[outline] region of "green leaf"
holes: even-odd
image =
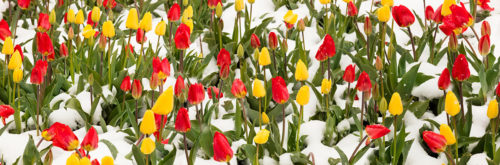
[[[106,145],[110,151],[113,157],[113,159],[117,159],[116,158],[118,152],[116,147],[109,141],[105,139],[101,139],[100,142],[105,143],[103,144],[107,144]]]
[[[349,165],[348,159],[344,152],[337,146],[334,146],[334,148],[340,156],[342,163],[342,165]]]
[[[413,112],[416,117],[419,118],[426,112],[428,107],[429,107],[429,100],[425,100],[427,101],[418,101],[411,103],[408,109],[412,112]]]
[[[145,165],[145,158],[141,151],[140,150],[136,145],[132,145],[132,151],[134,158],[136,161],[137,165]]]
[[[41,164],[41,158],[37,148],[34,143],[33,137],[30,134],[28,143],[26,145],[23,155],[23,164]]]
[[[410,98],[411,96],[411,92],[414,86],[415,81],[417,76],[418,70],[420,66],[420,64],[418,64],[414,66],[405,74],[404,74],[400,82],[397,87],[397,90],[402,97],[403,100],[406,100]]]

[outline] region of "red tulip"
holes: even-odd
[[[47,61],[42,60],[38,60],[35,64],[34,68],[35,67],[36,67],[40,68],[42,75],[45,76],[47,72],[47,69],[48,65]]]
[[[214,135],[213,142],[213,148],[214,156],[214,160],[220,162],[229,162],[233,156],[233,151],[231,148],[230,144],[229,144],[227,139],[224,134],[220,133],[217,130]]]
[[[7,105],[0,105],[0,118],[2,119],[2,123],[5,125],[6,125],[6,121],[5,121],[10,115],[14,114],[15,111],[14,110],[11,106]]]
[[[17,0],[18,4],[21,9],[28,9],[28,8],[30,4],[31,0]]]
[[[437,133],[435,133],[431,131],[424,131],[423,134],[423,139],[431,150],[432,151],[436,153],[439,153],[445,151],[446,147],[446,142],[447,142],[444,136]]]
[[[488,21],[483,21],[481,27],[481,34],[482,36],[487,35],[491,35],[491,27]]]
[[[441,13],[442,13],[442,5],[438,7],[434,13],[433,18],[432,18],[434,21],[435,22],[438,24],[441,24],[443,19],[443,17]]]
[[[345,70],[342,79],[343,77],[343,80],[349,83],[353,83],[355,79],[355,65],[351,64],[348,66],[347,66]]]
[[[157,57],[154,57],[152,63],[153,69],[153,73],[158,73],[158,77],[162,80],[166,79],[169,75],[170,77],[170,64],[167,58],[164,58],[164,59],[160,61],[161,60]]]
[[[279,76],[272,78],[272,91],[273,97],[272,95],[273,100],[279,104],[284,104],[289,98],[289,93],[285,82],[283,78]]]
[[[172,22],[175,21],[179,20],[180,16],[180,6],[176,3],[174,3],[169,10],[167,14],[168,20]]]
[[[268,38],[268,42],[269,42],[268,44],[269,48],[273,50],[276,49],[278,44],[278,40],[276,34],[274,32],[270,32]]]
[[[427,6],[425,9],[425,19],[428,20],[432,20],[435,13],[433,8],[431,7],[433,6]]]
[[[186,109],[183,107],[181,107],[178,112],[177,115],[177,117],[175,121],[175,130],[179,132],[185,133],[191,130],[191,125],[187,109]]]
[[[126,92],[130,90],[131,88],[131,83],[130,76],[125,76],[124,79],[123,79],[120,87],[122,91]]]
[[[479,5],[482,9],[490,11],[493,11],[494,9],[495,8],[491,8],[488,3],[491,1],[489,0],[477,0],[476,3],[477,1],[477,5]]]
[[[49,128],[42,131],[42,134],[41,134],[44,139],[44,140],[48,141],[52,141],[55,136],[57,133],[57,131],[65,129],[64,127],[68,127],[62,123],[56,122],[49,127]]]
[[[235,79],[233,82],[231,89],[231,93],[236,97],[239,98],[244,98],[246,96],[247,92],[246,86],[244,84],[240,79]]]
[[[140,28],[137,29],[136,38],[136,42],[140,44],[142,44],[147,41],[147,36],[146,38],[145,34],[144,30],[143,30]]]
[[[369,36],[372,32],[372,24],[370,18],[371,17],[366,16],[365,19],[364,28],[363,26],[365,34]]]
[[[453,32],[458,35],[462,33],[467,30],[468,26],[472,25],[473,21],[473,19],[471,15],[463,5],[461,2],[461,6],[456,5],[452,5],[450,8],[452,14],[449,15],[443,18],[443,22],[444,24],[439,27],[446,35],[450,35],[452,31]]]
[[[479,51],[482,56],[487,56],[485,55],[489,54],[490,50],[490,39],[489,35],[485,35],[481,37],[479,41]]]
[[[91,18],[92,12],[92,10],[88,13],[87,20],[87,24],[88,24],[92,26],[97,26],[97,22],[96,24]]]
[[[333,57],[335,54],[336,53],[335,44],[332,38],[329,34],[327,34],[324,39],[323,43],[320,46],[316,54],[315,58],[319,61],[324,61],[331,57]]]
[[[254,32],[251,36],[251,45],[253,49],[259,48],[261,45],[260,41],[258,37]]]
[[[95,160],[92,160],[91,165],[100,165],[99,161],[97,159],[93,159]]]
[[[357,8],[351,0],[347,5],[347,15],[353,17],[357,15],[358,14],[358,10]]]
[[[495,93],[497,96],[498,97],[500,97],[500,82],[499,82],[496,88]]]
[[[196,84],[191,84],[189,88],[188,95],[188,100],[190,104],[195,105],[199,104],[200,103],[204,100],[205,97],[203,85],[199,83],[194,83]]]
[[[188,48],[191,43],[190,38],[190,29],[187,25],[183,24],[180,24],[176,32],[174,40],[175,40],[175,44],[177,49],[184,50]]]
[[[47,33],[43,33],[37,32],[36,35],[37,48],[38,52],[42,54],[43,56],[47,56],[53,53],[54,53],[54,51],[52,41]]]
[[[129,43],[128,47],[130,52],[133,53],[134,53],[134,49],[131,43],[130,45]]]
[[[160,82],[160,80],[158,76],[158,73],[154,73],[154,71],[152,74],[149,83],[150,81],[150,85],[151,89],[155,90],[158,86]]]
[[[154,115],[156,128],[158,128],[156,132],[152,134],[154,135],[156,139],[160,140],[164,140],[162,139],[160,139],[159,134],[159,130],[160,128],[164,128],[167,123],[168,119],[166,116],[163,116],[163,122],[161,122],[162,120],[162,115],[157,114],[155,113]],[[167,142],[168,144],[168,140],[167,138]]]
[[[5,40],[5,38],[11,36],[11,33],[10,28],[7,22],[3,19],[0,22],[0,38],[1,40]]]
[[[445,68],[442,72],[439,78],[438,82],[438,86],[440,90],[445,90],[449,87],[450,83],[450,74],[448,68]]]
[[[68,49],[66,45],[64,44],[66,43],[61,43],[59,50],[59,55],[62,57],[67,57],[68,55]]]
[[[47,65],[46,61],[38,60],[34,67],[32,69],[30,80],[31,83],[34,84],[40,85],[42,82],[43,84],[45,73],[46,75]]]
[[[217,66],[221,67],[220,72],[221,78],[225,79],[228,77],[230,69],[229,67],[231,64],[231,60],[230,53],[226,50],[223,48],[219,53],[217,57]]]
[[[415,22],[415,17],[411,11],[406,7],[402,5],[398,6],[394,6],[392,9],[392,15],[397,24],[401,27],[407,27],[411,25]]]
[[[112,8],[116,7],[117,4],[115,0],[103,0],[103,5],[107,10],[110,6]]]
[[[386,135],[390,132],[390,130],[384,126],[379,124],[374,124],[376,125],[370,125],[366,126],[365,130],[369,137],[374,140]]]
[[[67,22],[67,13],[64,14],[64,20],[63,18],[65,25]]]
[[[462,81],[467,80],[470,76],[470,72],[467,60],[465,56],[466,55],[460,54],[455,60],[452,70],[452,77],[458,81]]]
[[[133,98],[137,100],[138,99],[141,97],[142,93],[142,88],[140,80],[134,79],[132,84],[131,91]]]
[[[52,140],[54,146],[58,147],[66,151],[71,151],[76,150],[79,144],[79,141],[77,137],[71,129],[71,128],[66,125],[61,126],[63,127],[58,128],[58,130],[56,130],[56,133]]]
[[[62,7],[60,6],[64,5],[64,0],[58,0],[58,7]]]
[[[182,76],[180,74],[177,79],[175,84],[174,89],[175,96],[179,98],[180,97],[184,94],[185,86],[184,80]]]
[[[38,28],[37,26],[38,31],[43,32],[47,32],[51,27],[51,25],[49,21],[49,15],[44,13],[40,13],[39,15],[38,22]]]
[[[467,7],[466,9],[463,3],[460,3],[460,6],[456,5],[452,5],[450,8],[454,20],[459,21],[461,26],[468,26],[472,25],[473,21],[472,15],[468,12]]]
[[[23,50],[22,49],[20,45],[19,44],[14,47],[14,52],[17,51],[18,51],[18,52],[20,55],[22,60],[24,60]]]
[[[208,0],[207,3],[208,3],[208,7],[211,9],[213,9],[218,5],[216,4],[221,3],[222,6],[221,0]]]
[[[212,99],[212,91],[214,92],[213,95],[216,96],[217,99],[219,99],[223,97],[223,93],[216,87],[211,86],[211,88],[210,86],[207,90],[207,93],[209,97],[209,99]]]
[[[372,87],[371,81],[368,74],[364,71],[360,74],[360,75],[357,82],[356,87],[359,91],[366,92],[370,92],[370,91]]]
[[[81,144],[81,146],[84,150],[88,151],[92,151],[96,149],[98,146],[99,138],[98,140],[98,135],[94,127],[90,127],[90,128],[84,138]]]

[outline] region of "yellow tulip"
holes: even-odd
[[[56,15],[55,10],[53,10],[50,12],[49,19],[50,24],[55,24],[56,22]]]
[[[442,5],[441,15],[443,16],[447,16],[451,14],[452,13],[450,9],[451,6],[456,4],[455,0],[444,0],[443,4]]]
[[[185,20],[187,21],[183,23],[188,26],[190,28],[190,32],[192,32],[194,27],[193,20],[191,19],[187,19],[189,20]]]
[[[69,9],[67,13],[67,17],[66,15],[67,19],[67,21],[71,23],[75,23],[75,14],[73,10],[71,9]]]
[[[14,83],[18,83],[22,80],[23,76],[23,70],[20,68],[16,68],[15,70],[14,68],[13,75],[13,79]]]
[[[256,48],[253,55],[254,59],[257,60],[259,59],[260,52],[258,48]]]
[[[308,86],[306,85],[302,86],[299,90],[296,98],[296,100],[298,104],[303,106],[307,104],[308,104],[310,96],[310,91]]]
[[[127,17],[126,24],[126,28],[136,30],[139,28],[138,21],[138,17],[137,10],[134,8],[133,8],[129,10],[129,13]]]
[[[328,94],[331,90],[331,86],[332,84],[331,80],[325,79],[323,79],[321,85],[321,90],[322,94]]]
[[[146,12],[148,13],[145,13],[142,19],[139,24],[140,28],[146,32],[150,31],[152,28],[152,16],[150,12]]]
[[[155,149],[155,143],[151,138],[147,137],[148,138],[143,139],[141,146],[141,148],[140,149],[143,154],[148,155],[152,153]]]
[[[308,72],[307,67],[303,61],[299,59],[299,60],[296,65],[295,75],[295,79],[298,81],[303,81],[307,80],[308,76],[309,76]]]
[[[83,157],[80,161],[79,165],[91,165],[90,159],[87,157]]]
[[[22,65],[22,59],[18,51],[15,51],[12,56],[8,64],[8,68],[9,70],[13,70],[17,68],[20,68]]]
[[[241,11],[245,8],[244,1],[245,0],[236,0],[235,3],[235,9],[237,12]]]
[[[82,31],[82,36],[83,34],[84,38],[89,38],[94,36],[95,35],[95,31],[91,25],[86,25]]]
[[[115,31],[114,26],[112,22],[108,20],[109,21],[104,22],[102,29],[103,33],[104,36],[107,37],[111,38],[115,36]]]
[[[445,103],[445,110],[450,116],[454,116],[458,114],[460,111],[460,105],[456,96],[452,91],[450,91],[446,94]]]
[[[66,163],[66,165],[79,165],[80,163],[80,161],[77,154],[72,154],[67,158]]]
[[[95,6],[92,11],[91,17],[92,21],[97,23],[98,22],[99,22],[101,14],[100,16],[100,8],[96,6]]]
[[[253,139],[256,144],[263,144],[267,142],[268,140],[268,136],[269,138],[270,131],[267,130],[267,129],[263,129],[261,130],[255,135],[254,139]]]
[[[255,79],[253,84],[253,88],[252,92],[254,97],[259,98],[264,97],[266,95],[266,91],[261,80],[257,79]]]
[[[163,21],[161,21],[156,25],[155,32],[156,35],[161,36],[165,35],[166,29],[166,25],[165,21],[161,20]]]
[[[106,156],[102,158],[101,161],[101,165],[114,165],[114,161],[112,157],[108,156]]]
[[[183,15],[184,16],[185,16],[190,19],[191,18],[193,17],[193,10],[192,6],[189,6],[184,10]]]
[[[450,127],[446,124],[441,124],[440,127],[440,134],[444,136],[447,142],[447,145],[452,145],[456,143],[456,139]]]
[[[498,115],[498,102],[494,99],[491,101],[490,102],[488,106],[487,113],[488,118],[493,119],[497,117]]]
[[[393,0],[381,0],[381,4],[384,6],[389,6],[389,7],[393,6],[394,3]]]
[[[330,0],[319,0],[320,3],[324,5],[328,4],[332,1]]]
[[[159,96],[152,109],[153,112],[160,115],[166,115],[170,113],[172,111],[174,102],[172,101],[174,101],[173,96],[174,98],[173,92],[173,88],[171,85],[168,89]]]
[[[268,49],[266,48],[268,47],[263,47],[261,50],[260,54],[258,59],[259,65],[263,66],[267,66],[267,65],[271,64],[271,61]]]
[[[222,13],[223,9],[222,11],[222,7],[221,3],[218,3],[216,7],[216,11],[215,9],[216,13],[215,11],[217,17],[220,18],[221,18]]]
[[[268,124],[270,120],[268,116],[265,112],[262,112],[262,116],[261,114],[262,118],[262,123],[264,124]]]
[[[83,24],[84,22],[84,15],[82,10],[79,10],[76,15],[75,22],[73,23],[78,24]]]
[[[389,6],[384,6],[380,8],[377,11],[377,17],[380,22],[388,22],[390,18],[391,12]]]
[[[402,103],[401,98],[398,92],[393,93],[393,94],[389,103],[389,105],[388,109],[390,114],[394,116],[402,114],[403,110],[403,106]]]
[[[6,55],[10,55],[15,52],[14,51],[14,50],[12,38],[9,36],[10,37],[6,37],[4,41],[4,43],[2,49],[2,53]]]
[[[298,15],[293,13],[293,11],[292,10],[288,10],[288,11],[283,18],[286,23],[291,24],[295,24],[297,20]]]
[[[142,122],[140,126],[140,131],[144,134],[148,135],[153,134],[157,130],[155,122],[154,114],[153,111],[149,110],[146,110],[145,114],[144,114]]]

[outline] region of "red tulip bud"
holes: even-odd
[[[6,22],[3,18],[0,22],[0,38],[1,40],[5,40],[5,38],[11,36],[11,33],[10,28],[7,22],[7,20]]]
[[[379,124],[375,124],[377,125],[370,125],[366,126],[365,130],[369,137],[374,140],[386,135],[390,132],[390,130],[384,126]]]
[[[441,13],[442,13],[442,5],[438,7],[434,13],[433,18],[432,18],[434,22],[438,23],[436,24],[441,24],[443,19],[443,17]]]
[[[462,81],[467,80],[470,76],[470,72],[467,60],[465,56],[466,55],[460,54],[455,60],[452,70],[452,77],[458,81]]]
[[[122,91],[126,92],[130,90],[131,88],[130,76],[125,76],[127,77],[123,77],[125,78],[123,79],[120,87]]]
[[[188,48],[191,43],[190,38],[190,28],[186,25],[181,23],[177,30],[175,34],[175,39],[174,37],[175,44],[177,49],[184,50]]]
[[[446,147],[446,140],[444,136],[437,133],[435,133],[431,131],[424,131],[423,134],[423,139],[431,150],[436,153],[439,153],[445,151]]]
[[[223,97],[223,93],[218,89],[219,88],[213,87],[212,86],[207,89],[207,94],[209,97],[209,99],[212,99],[212,94],[214,97],[215,95],[217,99],[219,99]]]
[[[364,71],[360,74],[360,75],[357,82],[356,87],[359,91],[366,92],[370,92],[370,91],[372,87],[371,81],[368,74]]]
[[[134,79],[132,85],[132,92],[131,92],[134,99],[136,99],[136,100],[140,98],[142,94],[142,88],[140,80]]]
[[[352,65],[347,66],[344,72],[344,74],[342,78],[343,78],[343,80],[349,83],[353,83],[355,79],[355,65],[351,64]]]
[[[500,82],[499,82],[496,88],[495,92],[498,98],[499,96],[500,98]]]
[[[372,26],[370,18],[367,16],[366,18],[365,16],[364,31],[367,36],[371,35],[372,31]]]
[[[490,39],[489,35],[485,35],[481,37],[479,41],[479,51],[482,56],[485,56],[489,54],[490,52]]]
[[[203,85],[199,84],[201,83],[196,83],[191,85],[190,85],[188,93],[188,100],[190,104],[195,105],[199,104],[200,103],[204,100],[205,97]]]
[[[146,42],[147,38],[145,35],[144,29],[143,31],[141,28],[139,28],[137,29],[136,38],[136,42],[140,44],[142,44]]]
[[[180,6],[176,3],[174,3],[169,10],[167,14],[168,20],[172,22],[179,20],[180,16]]]
[[[68,55],[68,49],[65,44],[66,43],[61,43],[59,50],[59,53],[61,57],[67,57]]]
[[[244,98],[246,96],[247,92],[246,86],[244,84],[240,79],[235,79],[233,82],[231,89],[231,93],[237,98]]]
[[[98,135],[94,127],[90,127],[90,128],[84,138],[81,144],[81,147],[87,151],[91,151],[95,150],[98,146],[99,138],[98,140]]]
[[[411,25],[415,22],[415,17],[413,14],[406,6],[401,5],[399,6],[394,6],[392,9],[392,15],[397,24],[401,27],[407,27]]]
[[[269,48],[273,50],[277,48],[278,44],[278,40],[276,34],[274,32],[270,32],[269,34],[268,41],[269,43],[268,44]]]
[[[54,48],[52,42],[52,41],[47,33],[44,32],[44,33],[37,32],[36,35],[37,48],[38,52],[42,54],[43,56],[47,56],[54,53]]]
[[[175,129],[176,131],[184,133],[189,131],[191,129],[191,125],[189,117],[188,112],[184,107],[181,107],[178,112],[177,115],[177,117],[175,121]]]
[[[357,7],[354,5],[353,1],[350,1],[347,5],[347,15],[353,17],[357,15],[358,13]]]
[[[289,93],[285,82],[283,78],[279,76],[272,78],[272,96],[273,100],[279,104],[284,104],[289,98]]]
[[[51,27],[51,25],[49,21],[49,15],[44,13],[40,13],[39,15],[38,22],[38,28],[37,26],[38,31],[43,32],[47,32]]]
[[[174,88],[174,92],[176,97],[179,98],[184,94],[185,86],[184,80],[182,76],[179,75],[176,81]]]
[[[253,49],[259,48],[261,45],[260,41],[258,37],[254,32],[251,36],[251,45]]]
[[[450,74],[448,68],[445,68],[442,72],[439,78],[438,82],[438,86],[440,90],[446,90],[449,86],[451,81],[450,80]]]
[[[2,122],[5,127],[6,124],[6,120],[5,122],[6,118],[7,118],[13,114],[14,114],[15,111],[11,106],[7,105],[0,105],[0,117],[2,120]]]
[[[17,0],[19,7],[24,10],[29,8],[29,7],[31,0]]]
[[[483,21],[481,27],[481,34],[482,36],[487,35],[491,35],[491,29],[490,25],[488,21]]]
[[[425,19],[428,20],[432,20],[435,13],[434,12],[434,8],[433,10],[432,6],[427,6],[425,9]]]
[[[217,131],[216,130],[213,140],[213,144],[214,160],[221,162],[229,162],[233,156],[233,152],[229,143],[228,142],[228,141],[224,134],[220,133]]]

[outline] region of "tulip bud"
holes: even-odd
[[[385,98],[383,96],[379,104],[379,110],[383,116],[385,116],[387,109],[387,102]]]
[[[126,24],[126,28],[135,30],[139,28],[138,20],[138,16],[137,11],[135,8],[133,8],[129,10],[129,13],[127,17]]]
[[[183,5],[184,6],[188,6],[189,2],[189,0],[184,0],[182,1]]]
[[[321,85],[321,92],[322,94],[326,94],[330,93],[332,85],[332,84],[331,80],[327,79],[323,79]]]
[[[14,49],[13,42],[11,38],[12,37],[6,37],[4,41],[4,43],[2,49],[2,54],[8,55],[12,55],[10,54],[14,53]]]
[[[383,68],[383,63],[379,55],[378,57],[377,55],[375,65],[377,71],[381,71]]]
[[[242,45],[240,43],[237,50],[237,55],[239,58],[243,58],[244,56],[244,49]]]
[[[154,141],[151,138],[147,137],[146,138],[142,140],[141,148],[140,149],[143,154],[148,155],[152,153],[155,149],[156,145]]]
[[[161,20],[163,21],[161,21],[156,25],[155,32],[156,35],[161,36],[165,35],[166,29],[166,25],[165,21]]]
[[[424,140],[429,147],[434,153],[438,153],[442,152],[446,150],[446,142],[447,144],[446,138],[442,135],[435,133],[431,131],[424,131],[422,136]]]
[[[403,111],[403,107],[402,103],[401,98],[398,92],[395,92],[392,96],[390,101],[388,109],[390,113],[394,116],[399,115],[401,115]]]
[[[97,0],[96,3],[98,7],[102,6],[100,5],[103,4],[102,0]]]
[[[217,18],[221,18],[223,10],[222,11],[222,6],[220,2],[219,2],[216,7],[216,11],[215,9]]]
[[[270,119],[269,119],[268,115],[264,112],[261,113],[262,119],[262,123],[265,124],[269,124]]]
[[[258,60],[259,58],[260,53],[258,48],[257,47],[254,51],[254,52],[253,56],[255,60]]]
[[[147,135],[150,135],[157,131],[156,125],[155,122],[154,112],[151,110],[146,110],[145,115],[144,113],[143,119],[140,125],[140,132]]]
[[[259,60],[259,65],[262,66],[266,66],[272,63],[271,62],[271,61],[269,52],[267,48],[268,47],[263,47],[261,50],[260,54],[259,55],[258,62]]]
[[[457,50],[458,46],[458,41],[457,37],[453,32],[449,37],[449,46],[448,46],[450,50],[455,51]]]
[[[380,8],[377,11],[377,17],[380,22],[388,22],[390,18],[390,10],[389,6],[384,6]]]
[[[369,137],[369,139],[370,139],[374,140],[384,136],[388,134],[391,131],[388,128],[380,124],[375,124],[377,125],[370,125],[366,126],[365,130]]]
[[[487,113],[487,115],[489,119],[493,119],[497,118],[498,114],[498,101],[497,103],[496,99],[492,99],[494,100],[491,100],[488,106]]]
[[[455,94],[451,91],[450,91],[446,94],[445,101],[445,111],[449,114],[447,115],[453,116],[457,115],[460,111],[460,106],[457,98]]]
[[[354,3],[352,1],[348,3],[347,6],[347,15],[351,17],[355,17],[358,13],[358,10]]]
[[[251,42],[251,47],[255,49],[255,48],[259,48],[261,44],[259,39],[258,37],[254,32],[251,36],[250,40]]]
[[[359,76],[356,86],[356,89],[362,92],[370,92],[372,87],[371,81],[368,75],[364,70]]]
[[[446,67],[442,72],[438,80],[438,86],[440,90],[446,90],[449,86],[451,81],[450,80],[450,74],[448,69]]]
[[[94,79],[93,74],[89,74],[88,79],[89,80],[87,80],[90,86],[92,86],[94,81]]]
[[[160,115],[167,115],[172,111],[174,103],[174,93],[173,88],[171,85],[168,89],[159,96],[152,109],[153,112]]]
[[[100,19],[100,8],[96,6],[95,6],[92,11],[91,18],[92,21],[98,23]]]
[[[267,130],[267,129],[263,129],[261,130],[255,135],[254,139],[253,139],[256,144],[265,144],[268,140],[268,136],[269,138],[270,131]]]
[[[175,122],[175,130],[179,132],[185,133],[191,130],[191,125],[189,117],[188,112],[185,108],[181,107],[178,112],[177,115]]]
[[[213,138],[213,153],[214,153],[213,157],[215,161],[222,162],[229,162],[233,156],[233,151],[231,148],[230,144],[229,144],[227,139],[224,134],[220,133],[221,132],[216,131]]]
[[[485,35],[481,37],[479,41],[479,50],[480,54],[484,57],[490,53],[490,39],[489,35]]]
[[[101,160],[101,165],[114,165],[114,161],[112,157],[108,156],[104,156]]]
[[[103,31],[102,29],[102,34],[107,37],[111,38],[115,36],[115,31],[114,26],[112,22],[108,20],[109,21],[104,22],[103,26],[102,27]]]
[[[372,26],[370,18],[367,16],[366,18],[365,16],[364,31],[367,36],[371,35],[372,31]]]
[[[23,78],[23,70],[21,68],[17,68],[15,69],[14,70],[13,75],[13,79],[14,83],[19,83]]]
[[[69,9],[67,13],[66,18],[69,23],[74,23],[75,21],[75,14],[73,9]]]
[[[261,80],[257,79],[255,79],[253,84],[253,88],[252,93],[254,97],[259,98],[264,97],[266,95],[266,91]]]
[[[141,97],[142,93],[142,89],[141,82],[139,80],[135,79],[132,84],[132,94],[133,98],[137,100],[138,99]]]
[[[104,35],[100,35],[100,36],[99,40],[98,45],[101,51],[104,51],[106,47],[107,41],[106,37]]]
[[[234,4],[236,12],[242,11],[244,9],[245,5],[244,4],[244,0],[236,0],[235,2],[235,6]]]
[[[447,145],[452,145],[456,143],[456,139],[450,127],[446,124],[441,124],[440,127],[440,134],[445,137]]]
[[[308,76],[309,76],[307,67],[304,62],[301,62],[303,61],[299,59],[299,60],[296,65],[295,75],[295,79],[298,81],[303,81],[307,80]]]
[[[298,92],[296,98],[297,103],[302,106],[306,105],[307,104],[308,104],[310,96],[310,90],[308,86],[306,85],[305,85],[301,87]]]
[[[246,96],[247,92],[246,86],[244,84],[241,80],[242,79],[235,79],[233,82],[231,89],[231,93],[237,98],[244,98]]]
[[[74,38],[74,32],[72,26],[70,26],[68,30],[68,39],[71,40]]]
[[[304,20],[302,19],[300,19],[297,24],[297,30],[302,32],[303,31],[305,30],[305,25],[306,27]]]
[[[470,76],[469,64],[468,63],[466,58],[464,54],[461,54],[457,56],[453,65],[452,71],[452,75],[454,79],[460,82],[467,80]]]
[[[49,19],[50,24],[55,24],[56,22],[56,15],[55,10],[53,10],[50,12]]]
[[[490,25],[488,21],[483,21],[481,27],[481,35],[483,36],[487,35],[491,35],[491,29]]]
[[[82,10],[79,10],[76,15],[75,20],[74,24],[75,22],[75,24],[79,24],[79,25],[84,23],[84,15]]]
[[[139,24],[139,28],[143,29],[146,32],[150,31],[152,28],[152,16],[150,12],[146,12],[148,13],[145,13],[142,19]]]
[[[90,128],[84,138],[82,142],[81,141],[81,146],[84,150],[88,151],[92,151],[96,149],[98,146],[98,136],[97,132],[94,127],[90,127]]]
[[[270,32],[268,38],[268,45],[270,49],[274,50],[276,49],[278,44],[278,40],[276,34],[274,32]]]
[[[425,10],[425,19],[428,20],[433,20],[434,12],[434,8],[433,10],[432,5],[431,7],[430,5],[426,7]]]
[[[17,68],[20,68],[22,65],[22,59],[18,51],[17,51],[15,52],[14,52],[10,59],[9,63],[8,64],[8,68],[9,70],[13,70]]]
[[[205,96],[204,89],[202,85],[203,84],[197,83],[195,84],[191,84],[189,88],[188,95],[188,102],[193,105],[195,105],[199,104],[204,100]]]

